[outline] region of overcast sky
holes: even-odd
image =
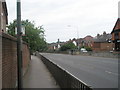
[[[88,35],[95,36],[99,33],[102,34],[104,30],[105,31],[110,34],[112,30],[118,17],[118,1],[120,0],[21,0],[22,4],[22,20],[28,19],[31,21],[35,21],[36,26],[38,26],[43,25],[45,32],[47,42],[56,42],[59,37],[60,41],[66,41],[73,38],[82,38]],[[18,0],[6,0],[8,9],[8,18],[9,22],[12,22],[15,18],[16,20],[16,1]]]

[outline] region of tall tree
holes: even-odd
[[[35,27],[35,26],[34,22],[30,22],[29,20],[23,20],[22,22],[22,26],[23,24],[25,28],[25,36],[22,36],[23,41],[27,42],[29,44],[31,51],[45,51],[47,47],[47,43],[46,42],[44,33],[45,31],[43,27],[44,26]],[[10,24],[8,27],[8,33],[13,36],[16,37],[15,32],[15,28],[17,25],[16,20],[15,20],[11,23]]]

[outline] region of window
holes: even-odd
[[[119,33],[115,33],[115,39],[119,39]]]

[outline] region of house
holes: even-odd
[[[116,23],[111,33],[112,35],[112,40],[115,45],[115,51],[120,51],[120,18],[118,18]]]
[[[84,46],[88,47],[92,47],[93,45],[93,37],[89,35],[83,38]]]
[[[6,2],[5,0],[0,0],[0,32],[6,32],[6,26],[8,23],[8,14]]]
[[[56,43],[52,43],[48,44],[48,49],[51,50],[59,50],[61,46],[65,44],[65,42],[60,42],[59,38],[58,41]]]
[[[55,50],[57,46],[57,44],[55,43],[51,43],[49,44],[48,45],[48,50]]]
[[[99,35],[101,34],[96,34],[98,35],[94,38],[93,39],[93,48],[92,46],[93,51],[110,51],[114,50],[114,45],[111,41],[112,35],[110,34],[105,33],[107,32],[103,32],[103,34]]]
[[[71,41],[71,39],[65,43],[71,42],[75,44],[74,45],[78,47],[78,49],[79,49],[84,46],[87,47],[92,47],[93,39],[93,37],[89,35],[83,38],[78,38],[80,39],[73,38]]]

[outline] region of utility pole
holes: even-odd
[[[77,28],[77,34],[78,46],[78,52],[80,47],[79,46],[79,35],[78,26]]]
[[[23,76],[22,69],[22,38],[21,25],[21,0],[17,0],[17,64],[18,78],[18,90],[21,90],[23,86],[23,82],[22,77]]]

